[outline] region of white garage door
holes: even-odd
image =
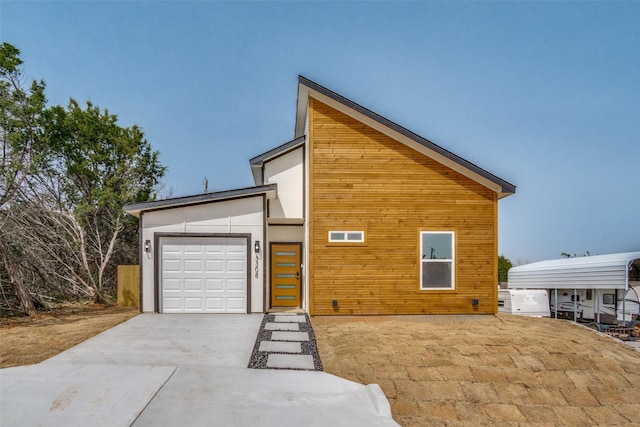
[[[161,238],[161,313],[246,313],[247,301],[247,246],[246,239],[193,237],[177,238]]]

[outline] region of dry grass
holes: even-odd
[[[578,426],[607,425],[640,426],[640,353],[618,341],[566,321],[500,315],[496,316],[472,316],[314,317],[312,323],[325,371],[365,384],[378,383],[389,399],[395,420],[404,426],[470,426],[493,425],[541,426],[546,425]]]
[[[31,317],[15,318],[0,318],[0,368],[38,363],[61,352],[138,314],[139,310],[135,308],[82,304],[84,305],[67,306]]]

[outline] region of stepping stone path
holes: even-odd
[[[263,319],[248,367],[256,369],[277,369],[300,370],[322,371],[322,365],[318,353],[314,334],[307,314],[283,313],[266,314]]]

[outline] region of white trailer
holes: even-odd
[[[626,292],[621,289],[576,289],[574,294],[573,290],[558,290],[557,303],[560,317],[573,317],[575,305],[577,309],[577,319],[583,321],[589,321],[606,323],[627,322],[635,320],[640,313],[640,282],[630,282],[629,288]],[[551,294],[551,310],[555,311],[555,289]],[[597,319],[600,313],[600,320]]]
[[[498,291],[498,310],[499,312],[532,317],[550,317],[550,307],[548,294],[546,290],[536,289],[503,289]]]
[[[511,268],[508,274],[508,289],[546,289],[549,293],[551,311],[554,317],[569,317],[576,321],[590,321],[598,323],[625,323],[637,320],[640,315],[640,251],[614,254],[560,259],[539,262]]]

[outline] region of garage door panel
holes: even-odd
[[[161,308],[163,312],[217,313],[230,312],[245,313],[247,308],[247,244],[245,239],[235,238],[216,238],[186,237],[184,238],[162,238],[161,243],[161,293],[162,297]]]
[[[204,308],[203,299],[203,298],[199,296],[197,297],[192,297],[186,296],[188,297],[184,297],[184,308],[185,310],[194,311],[200,311]]]
[[[223,245],[216,245],[210,244],[205,246],[205,253],[208,255],[216,255],[214,254],[220,255],[224,253]]]
[[[179,273],[182,269],[180,260],[172,259],[165,259],[163,262],[163,267],[164,273]]]
[[[164,307],[163,307],[165,311],[176,310],[180,310],[181,308],[181,298],[179,297],[167,297],[165,296],[164,300],[163,298]]]
[[[246,262],[243,260],[238,260],[230,259],[226,261],[226,273],[245,273],[246,269]]]
[[[227,254],[231,255],[242,256],[246,253],[245,252],[246,247],[241,245],[228,245],[227,248]]]
[[[192,254],[202,254],[204,249],[203,245],[199,244],[193,245],[195,244],[186,244],[184,245],[183,246],[183,253],[191,255]]]
[[[221,278],[210,278],[206,279],[206,290],[209,291],[223,291],[224,289],[224,280]]]
[[[202,291],[203,289],[203,279],[199,278],[186,278],[184,281],[184,287],[185,291]]]
[[[226,281],[227,287],[225,288],[229,291],[243,292],[244,290],[244,279],[240,278],[228,278]]]
[[[206,262],[206,267],[205,272],[210,273],[216,273],[221,274],[225,271],[223,271],[223,267],[224,263],[222,259],[207,259]]]
[[[206,310],[223,311],[224,309],[224,298],[218,297],[207,297],[206,300]]]
[[[182,287],[181,279],[173,278],[165,278],[164,281],[164,290],[168,292],[171,291],[180,291]]]
[[[181,247],[180,245],[172,244],[164,244],[163,247],[163,252],[166,254],[180,254],[181,252]]]
[[[237,311],[244,310],[244,299],[242,298],[227,298],[227,310],[235,310]]]
[[[201,273],[203,270],[203,260],[201,259],[186,259],[184,260],[184,264],[183,271],[186,273]]]

